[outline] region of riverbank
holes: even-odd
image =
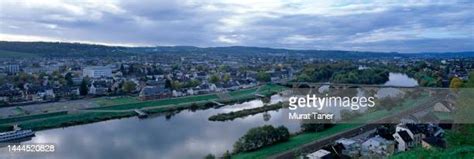
[[[140,102],[136,102],[125,104],[113,105],[81,110],[65,112],[58,112],[8,118],[0,119],[0,131],[7,131],[11,129],[12,125],[16,124],[25,129],[41,130],[45,129],[83,124],[128,117],[135,116],[134,109],[140,109],[148,113],[160,113],[174,111],[179,111],[187,109],[205,109],[216,106],[213,101],[215,101],[226,104],[237,103],[257,98],[256,94],[270,96],[287,88],[282,86],[270,84],[259,86],[261,87],[240,90],[229,92],[225,98],[218,97],[218,94],[212,94],[175,98]]]
[[[304,133],[291,136],[287,142],[280,143],[254,151],[236,154],[236,155],[231,157],[234,159],[245,159],[262,158],[266,158],[272,155],[287,151],[293,149],[295,149],[302,145],[330,136],[342,131],[349,130],[361,125],[359,124],[337,124],[332,127],[325,130],[321,132],[308,133]]]

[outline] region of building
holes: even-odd
[[[83,69],[83,76],[86,77],[94,78],[107,77],[112,77],[112,69],[108,67],[98,66],[90,66],[92,67],[87,67]]]
[[[385,158],[395,152],[395,144],[393,141],[387,140],[377,135],[378,136],[373,137],[362,143],[361,148],[361,152],[362,156],[364,156],[372,158]]]
[[[348,156],[352,158],[357,158],[355,157],[359,156],[360,143],[356,142],[357,141],[350,139],[342,138],[335,141],[336,144],[341,144],[343,146],[342,153],[344,155]]]
[[[398,124],[396,127],[396,132],[405,131],[407,132],[410,137],[413,141],[414,143],[412,144],[415,144],[409,147],[415,146],[419,144],[421,144],[421,139],[424,138],[423,129],[424,128],[421,128],[419,124],[411,124],[407,123],[409,124]]]
[[[332,159],[331,153],[329,151],[322,149],[319,150],[310,154],[306,155],[306,158],[311,159]]]
[[[414,140],[413,139],[408,133],[408,132],[404,130],[396,132],[394,135],[393,135],[398,146],[397,147],[398,151],[405,151],[414,146],[415,144]]]
[[[12,65],[8,65],[6,68],[6,72],[12,74],[18,73],[20,70],[20,69],[19,65],[13,64]]]
[[[454,108],[452,104],[445,101],[441,101],[443,102],[438,102],[433,106],[433,110],[436,112],[450,112],[454,111]]]
[[[165,87],[155,86],[146,86],[140,91],[139,96],[140,100],[149,100],[156,99],[167,98],[171,96],[169,89],[163,88]]]

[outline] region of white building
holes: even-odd
[[[306,155],[306,158],[311,159],[327,159],[331,158],[331,153],[329,151],[322,149],[319,150],[310,154]]]
[[[378,136],[373,137],[362,143],[361,148],[361,152],[362,156],[368,157],[371,158],[385,158],[395,152],[395,144],[393,141],[387,140],[377,135]]]
[[[98,66],[90,66],[92,67],[87,67],[83,69],[83,76],[86,77],[86,76],[92,78],[108,77],[112,77],[112,69],[108,67]]]
[[[13,64],[12,65],[8,65],[6,68],[6,70],[7,72],[12,74],[17,73],[21,70],[20,69],[19,65]]]

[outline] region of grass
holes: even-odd
[[[214,100],[218,99],[217,95],[213,94],[209,95],[206,95],[192,96],[176,98],[165,99],[152,101],[146,101],[138,103],[134,103],[117,105],[104,107],[94,108],[92,109],[99,110],[120,110],[135,109],[139,109],[148,107],[152,107],[170,105],[175,105],[184,103],[188,103],[202,101]]]
[[[336,133],[351,129],[355,127],[359,126],[359,124],[338,124],[322,132],[308,133],[306,133],[290,137],[290,139],[286,142],[281,143],[277,144],[257,150],[257,151],[248,152],[236,154],[235,156],[232,156],[232,158],[239,159],[247,159],[262,158],[266,158],[272,155],[283,152],[289,150],[295,149],[302,145],[307,144],[311,142],[336,134]]]
[[[0,125],[0,132],[10,131],[14,128],[12,126],[8,125]]]
[[[62,115],[51,117],[35,120],[29,121],[25,121],[20,123],[19,126],[24,129],[41,130],[49,128],[63,127],[82,124],[91,123],[105,120],[118,118],[125,117],[133,116],[134,114],[133,112],[115,113],[103,113],[89,112],[85,112],[87,113],[82,113]]]
[[[270,93],[283,91],[284,90],[288,88],[285,87],[280,85],[272,84],[268,84],[263,86],[258,90],[258,92],[257,93],[265,95],[268,95]]]
[[[30,53],[21,52],[17,52],[4,50],[0,50],[0,57],[3,58],[31,58],[38,57],[38,55]]]
[[[128,96],[124,96],[122,97],[107,97],[97,98],[93,100],[96,103],[100,106],[105,106],[120,105],[127,104],[143,102],[134,97]]]
[[[462,125],[460,131],[451,130],[447,131],[446,135],[446,139],[448,144],[448,149],[440,149],[436,148],[432,149],[424,149],[421,147],[417,147],[411,150],[396,154],[390,157],[394,159],[417,158],[454,158],[459,159],[467,158],[471,159],[474,158],[474,139],[473,141],[474,133],[474,125]]]
[[[25,121],[30,120],[44,118],[52,117],[62,115],[64,115],[68,113],[65,111],[60,111],[62,112],[57,112],[42,114],[31,115],[25,116],[14,117],[8,118],[0,119],[0,125],[3,124],[13,123]]]
[[[408,151],[403,152],[392,156],[389,158],[396,159],[401,159],[418,158],[422,159],[437,158],[442,159],[440,158],[447,159],[470,159],[474,158],[474,146],[464,146],[462,147],[454,147],[446,149],[424,149],[421,147],[417,147]]]
[[[435,112],[434,114],[438,119],[448,121],[453,119],[452,113],[448,112]]]
[[[254,88],[250,89],[238,91],[235,91],[229,92],[229,95],[233,97],[245,96],[246,95],[252,94],[256,92],[257,88]]]
[[[455,129],[446,131],[445,139],[446,139],[448,148],[444,149],[429,149],[429,150],[418,147],[412,150],[400,153],[390,157],[395,159],[414,158],[451,158],[470,159],[474,158],[474,124],[455,124]],[[458,107],[459,114],[455,114],[454,118],[455,117],[462,117],[461,121],[456,121],[459,123],[467,122],[468,121],[472,122],[472,104],[474,101],[472,91],[468,90],[463,90],[460,95],[460,98],[458,98]],[[457,119],[453,118],[453,114],[436,112],[435,115],[439,118],[447,120],[448,119]]]
[[[427,102],[430,98],[426,95],[426,96],[421,97],[418,99],[408,99],[403,102],[400,106],[397,106],[393,108],[390,110],[379,110],[372,112],[363,114],[352,120],[350,121],[353,123],[366,123],[374,121],[382,118],[388,115],[393,114],[399,113],[399,112],[407,110],[419,105],[421,103]]]

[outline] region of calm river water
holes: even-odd
[[[249,129],[251,128],[268,124],[276,126],[285,125],[292,132],[299,131],[299,123],[288,120],[286,115],[288,110],[284,109],[277,111],[269,111],[271,118],[265,121],[263,113],[255,115],[224,122],[212,122],[207,120],[209,116],[224,112],[228,112],[246,108],[259,107],[263,105],[262,101],[258,100],[253,100],[245,103],[230,105],[216,109],[199,110],[195,112],[185,110],[167,119],[163,116],[159,116],[141,120],[135,117],[105,121],[96,123],[47,130],[36,132],[36,136],[23,143],[33,143],[54,144],[56,151],[52,153],[8,153],[6,148],[0,148],[0,158],[28,158],[69,159],[124,158],[138,158],[142,159],[171,158],[201,158],[210,153],[217,155],[224,153],[227,150],[231,151],[233,143]],[[403,74],[390,73],[390,80],[385,85],[408,86],[417,85],[416,81]],[[284,99],[278,95],[274,95],[271,99],[271,103],[275,103]]]

